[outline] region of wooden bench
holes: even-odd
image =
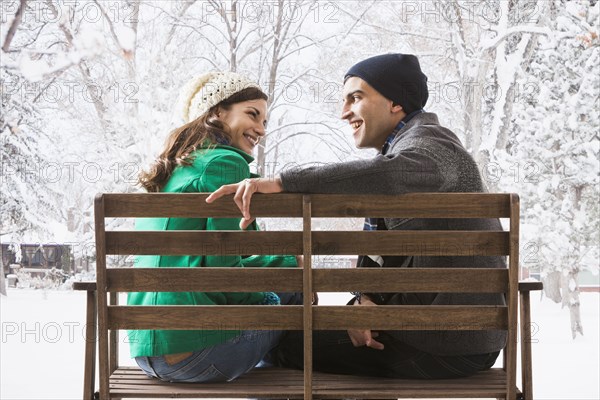
[[[248,397],[310,399],[373,398],[473,398],[532,399],[529,291],[541,289],[541,283],[518,283],[519,219],[519,197],[513,194],[412,194],[396,196],[304,195],[291,194],[255,195],[252,205],[252,216],[263,217],[303,218],[303,231],[248,232],[230,231],[171,231],[145,232],[107,230],[106,219],[152,217],[239,217],[239,212],[230,197],[209,205],[205,203],[206,194],[100,194],[95,201],[95,219],[97,262],[97,282],[77,282],[74,289],[87,291],[87,340],[85,361],[84,398],[244,398]],[[494,368],[467,378],[439,380],[394,379],[325,374],[312,371],[312,329],[368,328],[385,330],[406,329],[507,329],[510,337],[504,352],[503,368]],[[221,329],[283,329],[304,330],[305,370],[301,371],[275,368],[257,369],[230,383],[196,384],[174,384],[147,377],[139,368],[118,366],[118,329],[200,329],[216,325]],[[118,304],[118,293],[137,291],[276,291],[304,291],[304,305],[298,306],[128,306]],[[493,292],[506,294],[507,306],[398,306],[358,307],[311,305],[311,292],[350,292]],[[426,255],[508,255],[508,269],[437,268],[331,269],[311,268],[311,255],[406,254]],[[250,268],[121,268],[117,265],[107,265],[107,255],[152,254],[188,255],[193,254],[304,254],[304,269]],[[311,228],[312,218],[321,218],[366,217],[442,218],[504,218],[508,220],[509,231],[318,231]],[[516,387],[517,345],[520,325],[522,392]],[[99,350],[99,394],[95,390],[96,342]],[[520,324],[517,320],[520,299]]]

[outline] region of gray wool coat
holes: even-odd
[[[439,124],[437,116],[432,113],[423,113],[415,116],[399,131],[386,154],[369,159],[305,168],[296,168],[285,171],[280,175],[285,192],[356,194],[399,194],[415,192],[485,192],[486,190],[476,163],[453,132]],[[464,355],[489,353],[501,350],[506,345],[507,331],[491,331],[398,331],[390,333],[417,349],[436,355]],[[436,257],[415,255],[404,257],[384,257],[384,266],[419,267],[473,267],[506,268],[505,257],[479,256]],[[498,219],[391,219],[384,219],[387,230],[503,230]],[[500,294],[470,294],[428,293],[424,294],[397,293],[386,294],[387,304],[422,304],[455,305],[465,304],[496,305],[505,304],[504,296]]]

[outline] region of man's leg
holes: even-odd
[[[333,373],[362,375],[385,376],[388,363],[384,360],[389,357],[391,352],[378,350],[366,347],[354,347],[346,331],[315,331],[313,335],[313,368],[317,371]],[[303,369],[303,331],[290,331],[282,340],[274,352],[274,358],[277,364],[283,367]],[[388,343],[386,339],[383,343],[387,348]]]
[[[313,335],[313,369],[322,372],[400,378],[438,379],[468,376],[480,371],[488,369],[495,363],[498,353],[477,355],[459,356],[438,356],[425,353],[398,340],[385,332],[381,332],[377,340],[385,345],[385,350],[377,350],[363,346],[354,348],[346,331],[316,331]],[[280,366],[299,369],[303,369],[303,335],[301,331],[292,331],[287,334],[275,350],[275,362]]]
[[[390,341],[390,347],[393,356],[384,360],[387,362],[385,376],[395,378],[439,379],[457,378],[470,376],[478,372],[491,368],[494,364],[499,352],[483,354],[450,356],[443,356],[431,354],[424,352],[407,345],[396,339]],[[410,354],[408,357],[402,357],[401,354]]]

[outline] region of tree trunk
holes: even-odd
[[[562,275],[560,271],[552,271],[546,275],[542,278],[543,284],[543,290],[545,295],[549,298],[556,303],[562,302],[562,297],[560,288],[561,286],[561,279]]]
[[[127,60],[129,78],[130,82],[134,82],[137,87],[137,55],[138,33],[140,2],[141,1],[137,0],[131,3],[133,8],[132,18],[131,22],[130,27],[134,33],[135,37],[135,43],[133,47],[132,52],[131,60]],[[128,105],[131,107],[132,117],[137,120],[139,113],[139,102],[133,101]]]
[[[465,76],[462,83],[464,87],[471,86],[466,90],[462,90],[463,95],[464,113],[464,123],[466,144],[476,159],[481,147],[483,131],[482,113],[483,103],[482,99],[485,81],[489,68],[488,63],[484,60],[479,63],[476,69],[476,76],[473,77]]]
[[[278,6],[279,11],[276,19],[273,33],[274,33],[273,51],[271,55],[271,61],[269,73],[268,92],[268,107],[270,110],[275,98],[276,80],[277,78],[280,59],[279,59],[282,40],[283,2],[280,0]],[[266,153],[268,138],[266,135],[261,141],[262,146],[259,146],[256,159],[257,163],[257,173],[262,176],[265,172],[266,168]]]
[[[237,58],[238,46],[237,39],[238,31],[237,33],[238,28],[237,1],[233,1],[231,5],[231,11],[232,15],[231,20],[231,26],[229,31],[230,49],[230,71],[236,72],[238,68]],[[225,13],[225,10],[222,11]]]
[[[7,296],[7,292],[5,278],[4,271],[3,269],[2,271],[0,274],[0,295],[2,295]],[[2,265],[2,270],[3,268],[3,266]]]
[[[575,339],[578,331],[583,336],[583,329],[581,320],[578,279],[578,270],[571,270],[565,278],[564,281],[566,286],[564,290],[568,295],[563,297],[563,305],[566,299],[568,299],[568,305],[570,313],[571,328],[572,338]]]
[[[510,127],[512,119],[514,103],[517,101],[517,79],[518,71],[515,71],[510,85],[506,94],[506,98],[507,100],[504,105],[504,116],[501,123],[496,140],[496,149],[502,150],[506,150],[509,141]],[[524,67],[529,64],[533,54],[537,48],[539,39],[538,35],[530,35],[524,50],[519,64]],[[522,95],[520,92],[518,95]]]
[[[3,250],[1,244],[0,247],[0,295],[2,295],[7,296],[7,292],[5,278],[4,271]]]
[[[572,337],[575,339],[578,331],[583,337],[583,330],[580,312],[580,302],[579,298],[580,294],[578,282],[578,275],[580,270],[579,263],[581,259],[580,252],[577,250],[572,258],[574,263],[568,267],[569,271],[566,277],[566,288],[569,300],[568,304],[570,312],[571,328]],[[581,206],[581,198],[585,185],[577,185],[571,193],[575,210],[580,212]],[[578,250],[582,247],[578,246]]]

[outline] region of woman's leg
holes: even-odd
[[[166,381],[179,382],[207,382],[230,381],[251,370],[264,358],[266,354],[278,344],[284,331],[263,331],[249,330],[242,332],[239,336],[228,341],[193,353],[188,357],[174,364],[169,364],[164,357],[137,357],[136,360],[139,366],[149,375]],[[279,293],[282,305],[291,305],[302,304],[302,293]]]
[[[162,356],[156,357],[136,357],[137,364],[150,376],[153,376],[165,381],[176,382],[192,382],[196,383],[209,382],[219,382],[230,381],[249,371],[263,358],[266,353],[276,346],[280,339],[282,331],[242,331],[241,335],[226,342],[195,352],[190,356],[181,361],[171,365]]]

